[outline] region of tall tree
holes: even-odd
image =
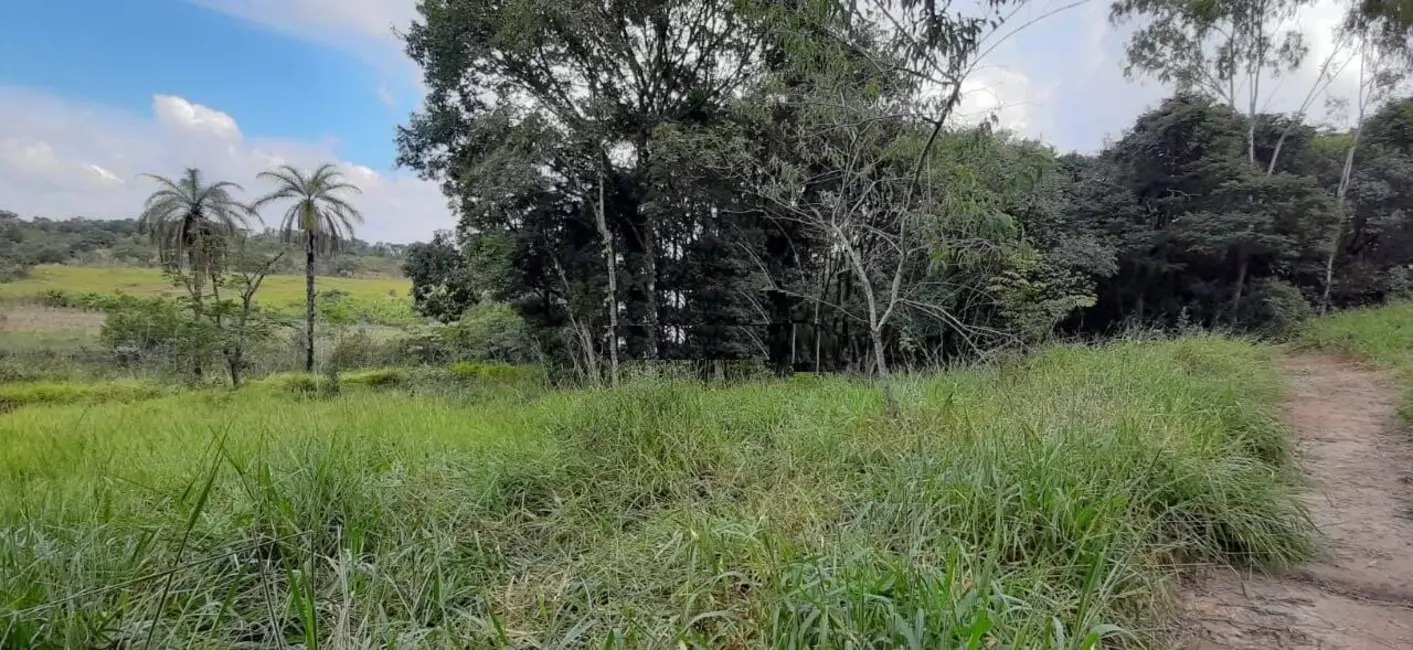
[[[1194,2],[1190,0],[1118,0],[1112,4],[1112,18],[1117,22],[1142,21],[1127,46],[1126,73],[1152,75],[1164,82],[1173,83],[1180,92],[1203,92],[1246,115],[1246,151],[1249,162],[1256,163],[1256,121],[1272,86],[1263,87],[1263,82],[1299,67],[1308,49],[1291,21],[1298,10],[1312,0],[1229,0]],[[1327,71],[1323,67],[1317,85],[1325,79]]]
[[[1331,230],[1326,258],[1324,282],[1320,302],[1321,311],[1328,310],[1335,277],[1335,266],[1343,245],[1347,229],[1346,211],[1348,194],[1353,178],[1356,155],[1362,140],[1364,124],[1367,118],[1389,100],[1408,74],[1410,62],[1407,42],[1397,36],[1402,32],[1388,27],[1389,18],[1359,19],[1357,12],[1348,25],[1358,43],[1358,88],[1354,106],[1354,121],[1335,196],[1339,218]]]
[[[341,172],[333,164],[323,164],[308,175],[291,166],[284,166],[272,171],[262,172],[258,177],[274,181],[276,189],[257,200],[251,207],[257,210],[272,203],[286,202],[290,204],[283,217],[279,229],[286,241],[300,244],[305,253],[306,293],[305,370],[313,373],[316,282],[316,262],[319,257],[332,255],[353,238],[355,224],[362,224],[362,214],[342,195],[361,192],[357,186],[344,181]]]

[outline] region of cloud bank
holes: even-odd
[[[246,137],[234,116],[174,95],[154,95],[149,115],[137,115],[64,99],[28,89],[0,87],[0,207],[25,216],[115,218],[135,217],[154,185],[141,174],[180,175],[186,167],[199,167],[211,180],[226,180],[242,184],[249,199],[268,188],[255,175],[274,166],[288,164],[307,169],[327,161],[337,163],[364,194],[356,200],[367,221],[356,235],[370,241],[405,242],[428,239],[434,230],[455,225],[437,185],[405,172],[384,172],[340,159],[327,143]],[[267,214],[267,224],[274,225],[279,214]]]

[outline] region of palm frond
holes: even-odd
[[[139,227],[159,249],[162,258],[169,263],[181,264],[184,259],[194,266],[204,265],[220,258],[228,237],[248,226],[247,217],[252,214],[248,206],[234,198],[232,191],[243,189],[235,183],[221,182],[205,185],[200,169],[190,168],[178,180],[152,174],[142,174],[157,183],[158,189],[146,199],[139,221]]]
[[[318,254],[326,255],[338,249],[343,241],[353,236],[353,223],[362,223],[362,216],[354,206],[336,193],[343,192],[362,193],[358,187],[342,180],[343,176],[336,165],[325,163],[307,175],[299,170],[287,165],[259,174],[260,179],[273,181],[276,187],[268,194],[257,199],[251,206],[257,210],[276,202],[291,202],[289,208],[283,213],[279,229],[283,240],[291,242],[299,241],[311,245]]]

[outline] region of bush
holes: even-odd
[[[100,331],[100,340],[118,355],[118,360],[123,363],[152,363],[188,367],[205,365],[215,353],[219,333],[211,322],[196,319],[181,300],[163,296],[141,297],[113,294],[87,304],[102,304],[107,317]]]
[[[516,365],[489,363],[458,362],[451,366],[451,374],[458,379],[468,382],[512,385],[529,384],[542,384],[546,377],[542,367],[530,365]]]
[[[537,360],[536,347],[522,318],[508,304],[492,302],[482,302],[469,309],[459,321],[443,329],[441,333],[455,360],[487,361],[510,364],[527,364]]]
[[[272,375],[251,383],[269,387],[301,397],[334,397],[341,393],[342,376],[336,373],[317,374],[301,373],[283,373]]]
[[[404,363],[407,358],[400,354],[401,341],[377,341],[367,330],[360,329],[338,337],[328,359],[327,363],[341,370],[382,367]]]
[[[1283,339],[1297,333],[1306,319],[1313,315],[1313,310],[1303,294],[1296,286],[1282,280],[1271,278],[1265,278],[1252,283],[1250,298],[1244,303],[1242,321],[1251,324],[1265,334]]]
[[[82,403],[97,403],[115,401],[132,401],[160,396],[170,391],[156,384],[136,381],[112,381],[92,383],[68,382],[34,382],[0,385],[0,413],[25,406]]]
[[[406,370],[394,368],[385,368],[360,371],[343,374],[341,378],[344,383],[372,387],[394,387],[404,385],[410,382],[410,375]]]
[[[30,277],[32,270],[32,265],[21,262],[10,262],[8,263],[0,263],[0,283],[6,283],[26,279]]]

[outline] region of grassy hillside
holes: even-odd
[[[1103,637],[1138,646],[1163,644],[1169,580],[1181,562],[1281,563],[1306,554],[1311,533],[1288,479],[1285,439],[1269,411],[1281,390],[1269,351],[1236,340],[1198,338],[1166,343],[1120,343],[1100,348],[1062,347],[1002,367],[895,381],[888,397],[877,385],[827,377],[723,388],[691,383],[492,397],[348,387],[335,399],[296,397],[274,384],[127,401],[22,407],[0,417],[0,631],[3,647],[89,647],[153,642],[154,647],[306,647],[1095,648]]]
[[[122,292],[137,295],[170,294],[176,291],[158,269],[146,267],[41,265],[32,270],[30,277],[0,285],[0,299],[34,298],[54,290],[70,293],[95,292],[99,293]],[[403,279],[319,277],[318,282],[320,291],[336,290],[345,292],[358,299],[381,299],[388,298],[409,299],[410,283]],[[301,303],[305,296],[305,278],[301,275],[277,275],[267,278],[259,295],[261,300],[274,304]]]
[[[173,287],[158,269],[145,267],[44,265],[35,267],[28,278],[0,284],[0,347],[17,345],[11,339],[24,343],[27,339],[23,332],[64,330],[87,335],[80,338],[90,338],[102,321],[81,332],[74,325],[85,319],[83,311],[63,310],[50,312],[47,318],[33,319],[37,303],[52,303],[57,295],[62,304],[45,306],[92,307],[87,297],[124,293],[132,295],[177,295],[180,290]],[[322,296],[336,291],[346,294],[348,300],[344,311],[349,318],[384,325],[404,325],[418,321],[410,297],[410,283],[404,279],[328,277],[320,276],[316,287]],[[301,275],[271,275],[262,285],[255,300],[264,307],[291,318],[303,317],[305,300],[305,278]]]

